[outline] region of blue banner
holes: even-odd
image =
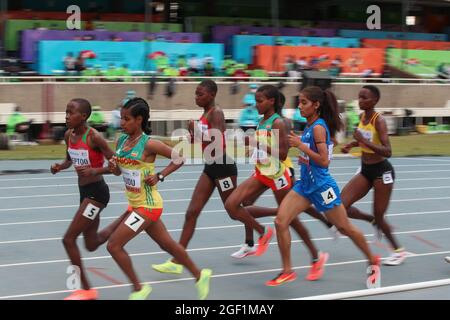
[[[222,65],[224,53],[224,44],[188,43],[148,42],[121,42],[99,41],[39,41],[39,59],[37,67],[39,73],[45,75],[49,75],[61,72],[64,68],[64,59],[70,51],[75,58],[83,51],[91,51],[95,56],[95,58],[85,59],[85,66],[97,66],[102,69],[106,69],[112,64],[116,67],[121,67],[126,64],[130,71],[155,70],[155,67],[149,58],[150,54],[157,52],[165,54],[169,59],[171,65],[175,66],[176,61],[180,55],[185,55],[187,60],[194,55],[198,59],[211,58],[216,69]]]
[[[434,41],[447,41],[447,34],[429,33],[423,33],[403,32],[381,31],[354,30],[349,30],[343,29],[338,32],[341,37],[363,38],[374,39],[386,39],[409,40]]]

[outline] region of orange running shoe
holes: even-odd
[[[268,227],[266,227],[265,232],[259,239],[258,242],[258,246],[255,254],[256,256],[260,256],[263,255],[266,251],[271,240],[273,236],[273,232],[272,228]]]
[[[374,256],[375,263],[370,265],[368,268],[367,273],[368,271],[368,277],[366,282],[367,288],[371,289],[374,288],[378,288],[381,284],[381,271],[380,266],[381,262],[381,258],[379,255],[375,255],[377,256]]]
[[[283,273],[283,272],[277,275],[278,276],[271,280],[270,280],[265,283],[268,286],[278,286],[285,283],[290,282],[291,282],[297,279],[297,276],[295,272],[293,271],[285,273]]]
[[[308,274],[305,279],[309,281],[313,281],[318,280],[322,277],[325,269],[325,265],[329,257],[329,254],[320,252],[318,261],[312,264]]]
[[[70,295],[63,300],[95,300],[98,298],[98,294],[97,290],[93,289],[89,289],[91,290],[77,290],[75,291]]]

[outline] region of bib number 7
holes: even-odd
[[[144,222],[144,218],[143,218],[139,215],[133,211],[130,215],[125,222],[126,227],[127,226],[135,232],[137,232]]]

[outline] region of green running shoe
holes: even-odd
[[[197,289],[198,293],[199,300],[205,300],[207,297],[209,293],[209,286],[212,273],[212,269],[202,269],[201,272],[199,280],[197,281],[195,285]]]
[[[146,300],[147,298],[150,294],[152,290],[151,286],[147,284],[146,284],[144,285],[143,285],[140,291],[136,291],[130,294],[129,296],[129,300]]]
[[[183,271],[183,266],[180,264],[179,264],[172,262],[170,259],[165,262],[166,263],[158,264],[153,264],[152,267],[155,270],[162,273],[181,274]]]

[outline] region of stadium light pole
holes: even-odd
[[[272,20],[273,32],[274,35],[279,33],[279,0],[271,0],[271,16]],[[278,56],[278,52],[277,43],[275,43],[275,47],[272,65],[272,68],[275,69],[276,67],[276,63]],[[276,42],[278,37],[279,36],[275,36]]]
[[[151,45],[149,37],[150,31],[151,33],[152,12],[152,4],[153,6],[152,0],[144,0],[145,4],[145,9],[144,30],[146,39],[145,43],[144,60],[144,75],[146,74],[148,67],[148,59],[147,54],[150,53],[151,49]]]
[[[0,70],[2,69],[3,65],[3,60],[6,56],[5,52],[6,52],[5,44],[6,42],[6,33],[7,13],[7,0],[0,0]]]

